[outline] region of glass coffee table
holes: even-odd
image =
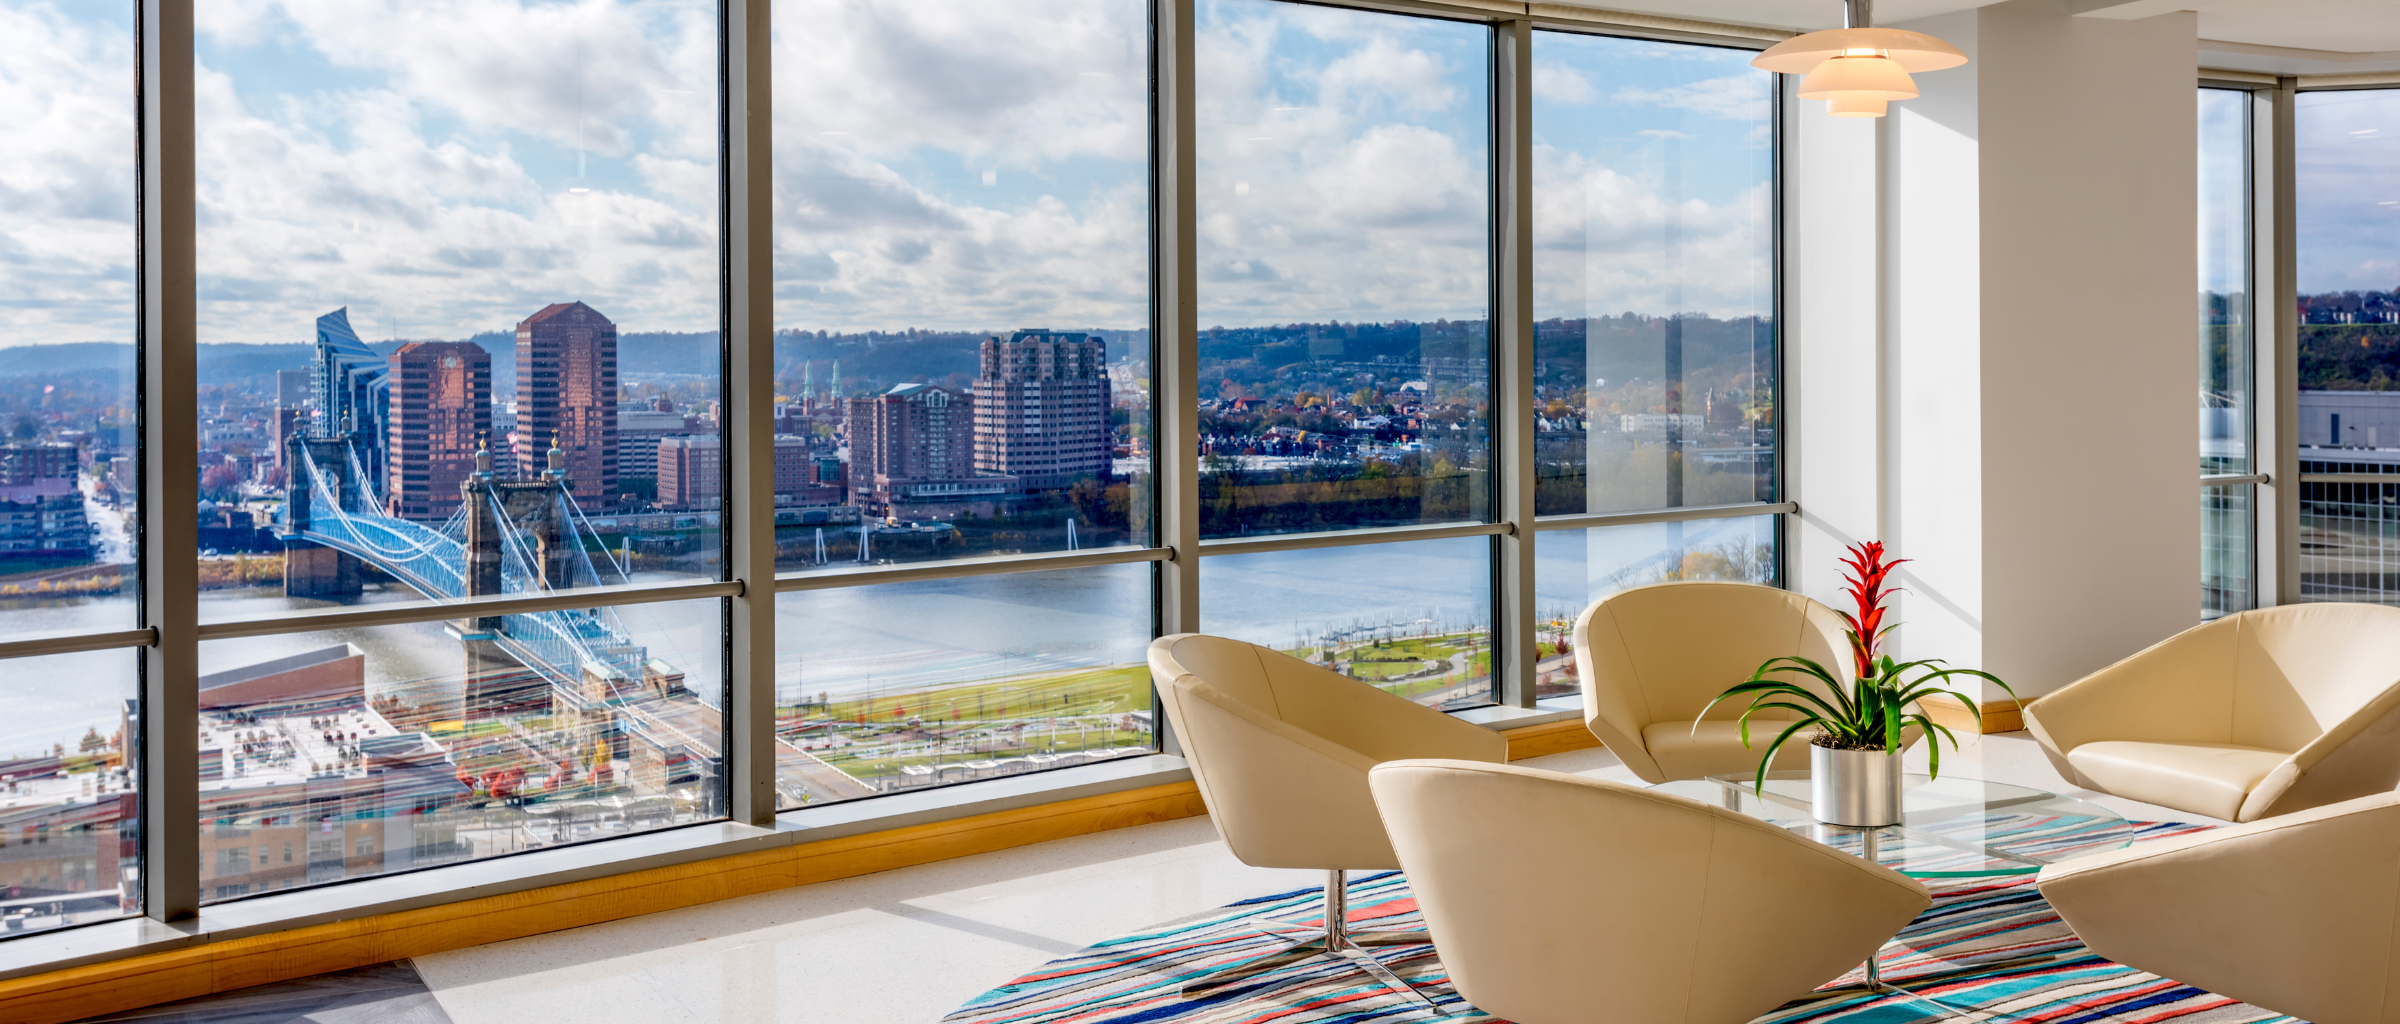
[[[1920,879],[2034,875],[2049,863],[2126,847],[2134,831],[2119,814],[2090,802],[2030,788],[1949,776],[1936,779],[1914,773],[1903,778],[1903,819],[1899,824],[1874,828],[1831,825],[1816,821],[1811,813],[1810,774],[1806,771],[1769,772],[1762,792],[1753,773],[1669,782],[1652,787],[1659,791],[1714,804],[1776,824],[1828,846]],[[1867,959],[1862,984],[1818,991],[1818,997],[1841,996],[1848,992],[1908,998],[1975,1021],[1996,1020],[1995,1015],[1884,982],[1879,973],[1879,956]],[[1974,964],[1976,970],[2025,965],[2054,959],[2047,954]]]

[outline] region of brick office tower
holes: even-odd
[[[975,383],[974,468],[981,473],[1016,476],[1025,490],[1061,490],[1086,477],[1107,480],[1110,466],[1110,386],[1105,370],[1105,342],[1082,334],[1035,329],[1017,331],[1009,340],[988,339],[981,345],[981,370]]]
[[[997,480],[977,486],[973,466],[973,398],[931,384],[902,384],[879,396],[848,400],[844,419],[850,431],[851,455],[850,484],[853,502],[895,512],[910,504],[943,503],[988,497],[1000,491]]]
[[[411,342],[390,355],[391,402],[387,497],[388,513],[399,518],[443,520],[459,507],[461,481],[474,472],[476,447],[491,436],[491,357],[481,346],[471,342]]]
[[[517,326],[516,459],[518,479],[534,480],[547,467],[546,454],[554,438],[565,457],[566,471],[576,503],[588,510],[614,507],[619,491],[617,420],[618,379],[616,325],[600,313],[579,301],[547,306]]]

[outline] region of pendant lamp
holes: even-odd
[[[1752,61],[1753,66],[1766,71],[1803,76],[1797,93],[1801,98],[1828,100],[1828,114],[1838,117],[1883,117],[1891,100],[1916,98],[1919,94],[1910,73],[1948,69],[1968,63],[1965,53],[1940,39],[1913,31],[1871,27],[1871,0],[1845,0],[1845,28],[1803,34],[1774,45]]]

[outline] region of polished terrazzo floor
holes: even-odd
[[[1203,817],[1093,835],[428,956],[401,964],[309,979],[103,1018],[145,1024],[281,1024],[285,1022],[433,1024],[679,1024],[683,1022],[890,1022],[933,1022],[979,992],[1090,943],[1152,923],[1256,895],[1318,884],[1320,873],[1251,868],[1234,860]],[[2132,819],[2200,821],[2191,815],[2073,789],[2059,778],[2024,732],[1983,738],[1944,763],[1956,775],[2039,787],[2095,800]],[[1594,749],[1531,759],[1520,764],[1634,782],[1612,755]],[[296,1001],[312,991],[329,1002],[311,1009]],[[341,1003],[335,996],[345,990],[376,1003]],[[387,1005],[387,1015],[357,1015]]]

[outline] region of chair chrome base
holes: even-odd
[[[1334,955],[1348,959],[1352,966],[1412,1000],[1421,1009],[1440,1011],[1433,1001],[1374,958],[1364,947],[1429,943],[1430,939],[1424,932],[1373,931],[1351,932],[1346,923],[1346,872],[1342,870],[1328,870],[1324,901],[1324,928],[1321,934],[1293,928],[1266,928],[1271,934],[1304,934],[1308,936],[1286,948],[1181,987],[1184,996],[1202,995],[1315,956]]]

